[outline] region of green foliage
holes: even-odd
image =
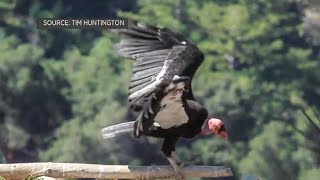
[[[125,63],[116,56],[112,49],[112,43],[109,38],[102,37],[95,42],[95,46],[91,50],[88,56],[83,55],[76,49],[66,52],[65,57],[68,61],[63,62],[63,70],[70,85],[64,92],[72,104],[74,117],[60,127],[56,132],[55,137],[58,139],[50,146],[49,150],[45,151],[40,154],[41,159],[47,161],[70,162],[78,161],[83,162],[91,162],[100,163],[107,162],[118,163],[121,159],[127,157],[124,152],[123,157],[116,157],[114,152],[121,152],[124,147],[116,144],[112,140],[104,143],[99,130],[107,125],[118,123],[124,118],[127,110],[125,105],[126,99],[126,89],[124,88],[127,84],[128,72],[124,71]],[[100,157],[102,158],[96,159],[93,157]],[[114,79],[118,79],[116,84]]]
[[[301,173],[300,178],[299,176],[299,180],[303,180],[305,179],[310,180],[314,180],[318,179],[318,178],[320,174],[320,169],[318,168],[319,169],[314,168],[314,169],[307,170]]]
[[[43,178],[39,178],[35,177],[32,175],[31,175],[26,178],[23,179],[25,180],[43,180]]]
[[[243,174],[248,174],[253,173],[259,177],[267,177],[272,179],[276,179],[280,177],[288,177],[288,179],[293,179],[297,177],[297,169],[296,164],[292,158],[292,154],[291,153],[297,149],[297,143],[289,138],[293,135],[293,131],[284,124],[279,122],[272,122],[264,126],[263,132],[254,138],[250,143],[250,150],[247,156],[243,158],[240,164],[240,169]]]
[[[0,80],[1,92],[0,97],[1,137],[4,137],[1,146],[3,151],[20,150],[30,146],[30,142],[34,147],[30,147],[30,151],[34,151],[36,148],[35,146],[45,146],[48,142],[51,136],[48,132],[52,132],[53,128],[57,127],[64,119],[70,115],[70,109],[69,104],[59,91],[62,87],[66,86],[66,82],[54,69],[50,69],[49,64],[44,62],[51,61],[43,58],[43,50],[28,43],[21,43],[17,37],[12,35],[7,37],[2,30],[2,37],[0,50],[2,57],[0,61]],[[30,155],[36,157],[32,152]]]

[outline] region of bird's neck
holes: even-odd
[[[204,122],[201,128],[201,132],[199,132],[203,135],[207,135],[212,134],[212,132],[209,128],[209,126],[208,122],[210,118],[207,118]]]

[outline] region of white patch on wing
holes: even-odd
[[[127,98],[131,99],[135,99],[133,98],[144,96],[142,95],[147,94],[154,90],[161,82],[163,79],[164,74],[165,74],[168,69],[169,66],[168,61],[169,60],[165,60],[164,63],[163,67],[159,73],[156,77],[154,82],[138,91],[135,92],[128,96],[130,97]],[[170,53],[169,54],[170,56]]]
[[[156,122],[154,122],[153,125],[157,127],[161,127],[159,126],[161,125]]]
[[[167,71],[169,67],[168,61],[170,60],[166,59],[164,62],[163,68],[162,69],[159,73],[156,78],[156,81],[160,81],[158,82],[162,81],[164,75]],[[171,52],[169,52],[168,57],[170,56]],[[172,61],[171,59],[170,61]]]
[[[173,81],[181,78],[179,77],[181,76],[176,75],[175,74],[172,80],[173,80]]]
[[[170,87],[175,86],[174,90],[170,91],[167,96],[164,97],[161,102],[161,106],[163,107],[157,114],[154,120],[155,122],[161,126],[161,128],[166,129],[177,126],[187,123],[189,119],[185,111],[181,98],[181,94],[177,94],[176,90],[179,89],[184,89],[185,83],[181,82],[176,84],[171,83],[167,88]]]
[[[145,94],[149,93],[155,89],[158,84],[160,84],[160,82],[156,80],[156,81],[140,90],[133,93],[129,96],[129,99],[133,99],[137,97],[140,97]]]

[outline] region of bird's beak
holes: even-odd
[[[226,131],[222,131],[217,134],[222,137],[226,140],[228,140],[228,133]]]

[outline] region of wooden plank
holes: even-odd
[[[0,175],[8,179],[20,179],[32,176],[36,177],[40,176],[44,176],[56,178],[86,178],[109,179],[149,179],[174,178],[174,173],[173,169],[169,166],[139,166],[117,165],[107,165],[91,164],[69,163],[54,163],[48,162],[46,163],[27,163],[5,164],[0,164]],[[223,177],[232,176],[232,172],[230,168],[227,168],[223,166],[188,166],[188,167],[181,168],[186,177]]]

